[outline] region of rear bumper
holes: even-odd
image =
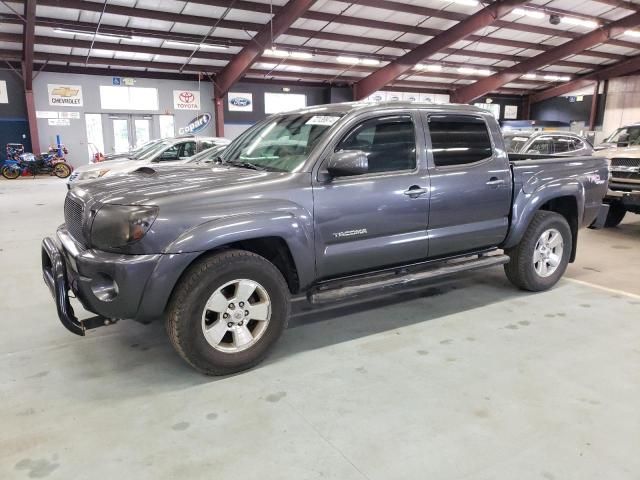
[[[601,229],[604,227],[605,223],[609,210],[609,204],[603,203],[600,207],[598,211],[597,215],[594,221],[589,226],[590,229]]]

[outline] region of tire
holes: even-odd
[[[504,251],[510,258],[510,262],[503,267],[508,278],[513,284],[521,289],[531,291],[544,291],[554,286],[563,275],[568,265],[572,249],[572,236],[570,227],[566,219],[558,213],[546,211],[537,211],[519,244]],[[560,236],[561,245],[560,250],[556,247],[552,248],[546,247],[542,253],[537,248],[542,248],[545,244],[541,237],[547,232],[557,232]],[[552,238],[552,242],[557,242],[556,237],[546,235],[545,242]],[[537,262],[533,262],[536,254],[543,258]],[[549,255],[548,260],[544,260],[544,255]],[[551,263],[557,263],[554,268]]]
[[[71,174],[71,169],[69,165],[65,163],[57,163],[54,167],[53,171],[56,176],[63,179],[69,177]]]
[[[610,228],[618,226],[622,221],[626,214],[626,210],[623,205],[617,202],[609,204],[609,211],[604,224],[605,228]]]
[[[287,284],[280,271],[268,260],[251,252],[240,250],[227,250],[206,257],[191,266],[182,277],[175,289],[167,308],[166,329],[172,345],[185,361],[198,371],[207,375],[227,375],[250,368],[262,361],[285,329],[290,315],[290,296]],[[257,285],[252,296],[247,297],[245,306],[240,307],[244,294],[239,294],[239,285],[240,281],[247,292],[246,283],[253,283]],[[247,321],[244,325],[242,318],[236,318],[239,314],[247,314],[245,308],[252,309]],[[247,344],[245,330],[251,330],[252,340]],[[250,317],[268,318],[265,324]],[[232,302],[235,310],[228,309]],[[212,333],[205,337],[205,330]],[[220,302],[224,304],[224,308],[219,307]],[[222,315],[232,315],[226,319]],[[216,332],[224,332],[222,337]],[[232,329],[227,327],[234,322]]]
[[[20,176],[21,172],[19,168],[13,168],[5,166],[6,167],[3,167],[1,172],[3,177],[10,180],[15,179],[16,179]]]

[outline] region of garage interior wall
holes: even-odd
[[[573,121],[588,127],[590,116],[591,106],[593,95],[583,95],[582,100],[578,100],[579,97],[573,96],[573,102],[571,97],[567,96],[561,96],[548,99],[531,105],[531,119],[541,121],[557,121],[566,123],[568,127]],[[598,113],[596,117],[595,130],[601,130],[603,122],[605,98],[601,93],[598,99]]]
[[[603,133],[605,137],[611,133],[617,128],[632,123],[636,123],[640,121],[640,76],[628,76],[609,80],[606,103],[604,111],[603,128]]]
[[[87,142],[87,133],[84,114],[91,113],[103,113],[102,125],[104,136],[113,135],[113,129],[109,126],[110,117],[126,118],[130,115],[140,116],[145,115],[173,115],[176,135],[180,127],[184,127],[197,116],[203,113],[211,114],[211,122],[199,135],[214,136],[214,123],[213,86],[208,80],[200,82],[162,79],[134,78],[134,87],[152,87],[158,89],[158,110],[136,110],[122,111],[101,109],[100,86],[113,86],[113,77],[105,76],[42,72],[35,78],[33,87],[36,112],[71,111],[80,112],[80,119],[70,119],[70,126],[51,125],[48,118],[38,118],[38,128],[42,149],[49,145],[54,145],[58,134],[69,151],[67,157],[71,164],[77,166],[88,162],[90,157]],[[54,106],[49,104],[48,89],[49,84],[57,85],[82,86],[83,102],[82,107],[64,106]],[[173,90],[189,90],[196,91],[200,88],[201,110],[174,110]],[[159,133],[155,131],[151,138],[158,137]],[[107,147],[103,153],[111,153]],[[105,147],[111,142],[105,142]]]
[[[18,74],[11,70],[0,70],[0,81],[6,82],[7,94],[8,103],[0,103],[0,161],[5,159],[5,145],[8,143],[22,143],[25,147],[26,151],[31,151],[31,144],[27,116],[23,84],[21,79]]]

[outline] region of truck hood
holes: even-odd
[[[222,196],[226,198],[246,195],[265,188],[269,184],[292,175],[287,173],[258,171],[244,168],[226,166],[206,167],[189,164],[172,168],[156,168],[152,165],[146,164],[126,175],[100,179],[78,186],[73,190],[76,195],[92,202],[133,205],[139,204],[156,205],[174,205],[178,197],[185,202],[195,198],[212,200]]]

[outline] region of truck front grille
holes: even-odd
[[[611,168],[620,167],[640,167],[640,158],[613,158],[611,161]]]
[[[64,206],[64,212],[66,228],[75,239],[82,243],[84,239],[83,230],[84,206],[80,203],[67,195]]]

